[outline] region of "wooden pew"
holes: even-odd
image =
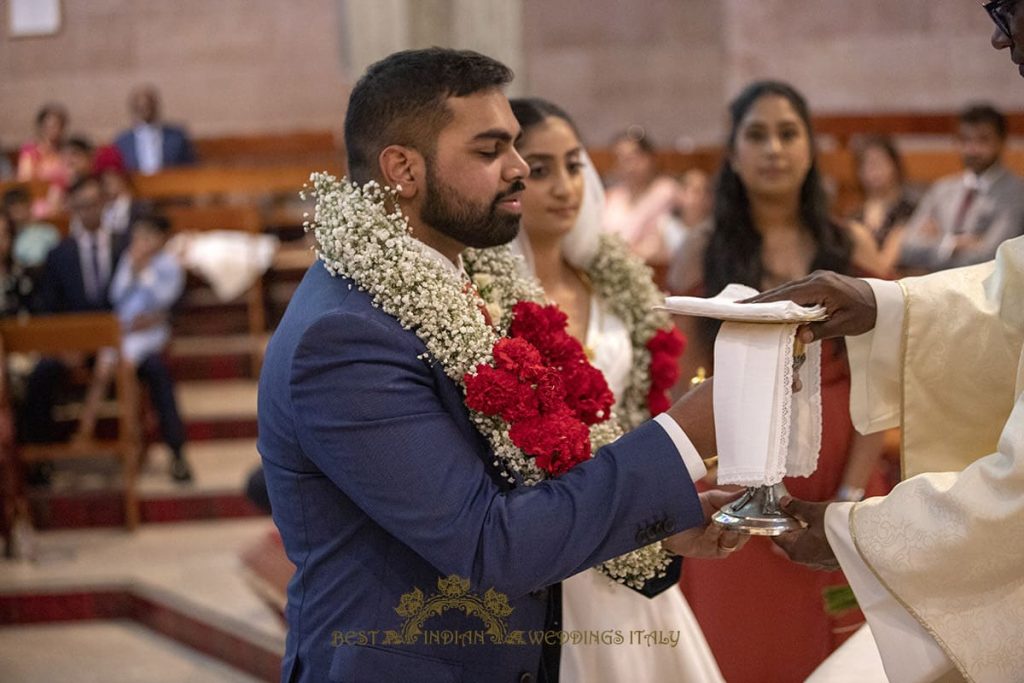
[[[200,163],[204,165],[225,166],[279,165],[293,165],[301,163],[337,163],[343,156],[342,148],[332,130],[290,132],[225,136],[196,139],[194,144]]]
[[[304,165],[245,167],[212,167],[200,166],[167,170],[150,176],[136,174],[131,178],[139,197],[157,202],[165,202],[169,200],[213,200],[242,197],[251,201],[276,196],[296,197],[309,180],[310,174],[315,171],[325,170],[339,176],[343,173],[340,163],[323,167]]]
[[[123,474],[126,527],[133,530],[139,523],[139,510],[137,492],[137,472],[141,450],[139,394],[135,370],[127,360],[121,357],[115,377],[118,431],[116,440],[91,438],[88,442],[71,442],[19,444],[16,448],[17,460],[24,463],[91,457],[100,454],[111,454],[120,460]],[[120,323],[112,313],[81,313],[0,320],[0,338],[6,353],[35,353],[50,357],[68,353],[94,354],[108,347],[120,349],[121,341]]]

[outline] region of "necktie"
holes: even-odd
[[[966,232],[966,225],[965,220],[970,208],[977,197],[978,190],[972,187],[967,189],[957,213],[953,228],[954,234],[961,234]]]
[[[87,295],[91,303],[96,304],[101,303],[105,284],[102,277],[99,256],[99,247],[98,240],[94,235],[89,244],[89,266],[91,271],[86,278]]]

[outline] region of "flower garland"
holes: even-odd
[[[615,412],[620,425],[626,431],[630,431],[655,415],[668,410],[671,404],[668,392],[679,379],[678,359],[685,349],[685,338],[672,323],[668,314],[654,308],[664,302],[664,295],[654,283],[652,271],[641,259],[630,252],[625,242],[615,235],[603,234],[600,239],[598,252],[586,271],[596,293],[623,322],[630,331],[633,350],[632,366],[628,386],[619,399]]]
[[[315,211],[313,221],[304,224],[316,237],[317,255],[332,275],[344,275],[370,296],[374,305],[397,319],[404,328],[415,332],[428,350],[422,359],[440,363],[445,373],[465,390],[471,421],[491,445],[499,473],[509,481],[532,485],[565,471],[623,434],[617,420],[610,419],[611,395],[601,373],[590,366],[580,344],[566,332],[567,319],[557,308],[543,305],[543,292],[537,282],[519,276],[519,263],[508,248],[466,251],[463,258],[473,282],[458,278],[425,251],[422,244],[411,236],[408,221],[398,208],[394,191],[371,181],[361,186],[323,172],[311,175]],[[603,563],[598,569],[615,580],[640,589],[648,579],[663,576],[672,558],[656,543]],[[633,364],[649,375],[653,366],[648,355],[647,363]]]

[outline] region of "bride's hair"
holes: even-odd
[[[546,119],[552,117],[561,119],[569,125],[578,138],[580,137],[578,129],[569,115],[561,108],[547,100],[540,98],[514,98],[510,100],[512,111],[520,126],[523,133],[540,124]]]

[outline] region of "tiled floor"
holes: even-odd
[[[81,683],[249,683],[257,680],[212,658],[196,652],[131,621],[115,620],[0,627],[0,675],[5,683],[53,683],[59,681]]]
[[[272,525],[269,519],[261,518],[248,520],[147,525],[132,533],[116,529],[39,532],[34,539],[34,560],[0,561],[0,593],[41,593],[128,586],[135,592],[273,653],[283,653],[285,629],[278,615],[261,600],[244,579],[238,554],[247,546],[256,542]],[[210,668],[215,677],[64,678],[66,659],[50,657],[63,636],[43,637],[32,631],[0,627],[0,679],[44,683],[67,680],[162,681],[250,680],[245,678],[217,678],[218,667]],[[92,631],[85,627],[92,622],[74,622],[58,634],[67,634],[73,643],[89,643]],[[13,652],[26,661],[23,678],[9,679],[4,659]],[[184,664],[169,665],[173,671],[201,670],[209,659],[194,653]],[[116,649],[107,649],[101,658],[115,662],[122,657]],[[6,644],[12,634],[22,639],[17,647]],[[175,644],[178,659],[190,650]],[[143,630],[154,643],[164,639]],[[126,657],[135,658],[135,649]]]

